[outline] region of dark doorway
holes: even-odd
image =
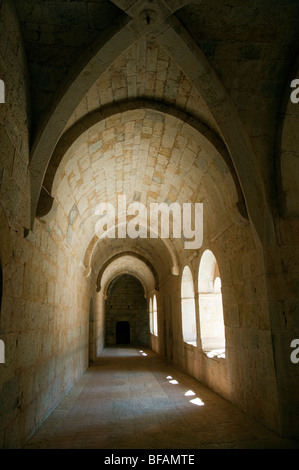
[[[130,344],[130,325],[128,321],[118,321],[116,325],[116,344]]]

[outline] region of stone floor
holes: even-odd
[[[84,375],[26,445],[26,449],[229,449],[250,449],[299,448],[298,442],[282,439],[231,404],[183,372],[164,362],[152,350],[121,347],[105,349],[101,357]]]

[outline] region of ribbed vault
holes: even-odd
[[[73,124],[98,108],[127,99],[153,99],[175,105],[178,109],[186,111],[205,125],[223,141],[232,160],[231,168],[236,175],[243,192],[250,219],[258,237],[273,237],[271,216],[252,147],[235,108],[220,80],[202,52],[193,41],[173,13],[178,9],[157,1],[152,7],[149,21],[144,21],[144,2],[137,2],[126,11],[127,17],[116,26],[105,43],[96,46],[90,53],[90,57],[72,79],[67,89],[53,105],[53,112],[45,122],[33,146],[31,162],[32,182],[32,217],[41,206],[49,207],[47,180],[39,187],[38,181],[43,180],[56,148],[64,134]],[[46,203],[36,204],[46,195]],[[249,182],[248,175],[253,179],[254,183]],[[247,213],[243,206],[242,213]]]

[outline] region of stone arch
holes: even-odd
[[[157,40],[183,71],[197,90],[208,107],[213,116],[228,150],[239,180],[244,196],[249,219],[251,223],[256,243],[276,243],[276,238],[273,217],[270,207],[269,199],[266,193],[262,177],[258,168],[257,160],[251,143],[233,103],[216,73],[199,47],[189,35],[177,18],[173,16],[168,20],[171,26],[165,29],[158,35]]]
[[[275,235],[272,217],[261,176],[258,171],[255,156],[250,141],[242,125],[239,117],[226,91],[202,52],[189,36],[177,19],[170,15],[173,11],[165,12],[158,1],[160,19],[154,23],[155,39],[162,45],[188,77],[203,98],[213,115],[215,119],[228,149],[244,194],[246,206],[256,234],[261,241],[275,240]],[[41,193],[42,183],[49,161],[62,133],[68,118],[81,98],[94,81],[113,61],[117,57],[139,37],[145,34],[144,25],[140,23],[141,19],[134,18],[130,20],[126,15],[122,23],[112,30],[108,40],[105,44],[101,44],[96,51],[81,68],[59,101],[36,140],[32,150],[31,171],[35,180],[39,180],[39,184],[33,183],[32,188],[32,218],[36,213],[37,204]],[[48,191],[43,189],[42,196]],[[130,13],[134,15],[134,7]],[[129,21],[131,27],[126,27]],[[165,28],[166,17],[168,24]]]
[[[179,271],[179,263],[177,254],[174,248],[169,240],[159,237],[163,244],[165,249],[165,253],[169,261],[171,268],[171,273],[174,275],[178,275]],[[84,262],[85,270],[85,274],[86,276],[90,275],[92,268],[93,260],[92,262],[94,256],[96,252],[98,243],[102,240],[95,236],[94,236],[89,245],[86,251]],[[156,272],[155,274],[156,281],[158,280]],[[153,271],[154,273],[154,268],[150,267]],[[118,226],[116,224],[116,229]]]
[[[33,144],[31,152],[30,164],[31,178],[31,198],[32,202],[31,213],[31,224],[32,226],[36,211],[37,205],[42,189],[44,190],[42,185],[45,172],[54,149],[59,139],[70,116],[84,95],[95,81],[111,64],[123,51],[136,41],[136,37],[133,31],[126,27],[130,18],[126,14],[122,14],[115,21],[114,25],[109,27],[109,31],[105,31],[105,41],[101,36],[96,44],[95,44],[86,52],[85,59],[72,70],[71,76],[67,77],[65,84],[58,93],[51,109],[45,117]]]
[[[32,149],[30,167],[32,178],[32,186],[31,190],[32,206],[31,215],[33,224],[41,191],[43,197],[48,192],[42,186],[47,167],[55,148],[71,114],[80,100],[95,81],[117,57],[138,39],[146,34],[150,33],[167,52],[186,75],[199,93],[211,112],[227,147],[242,189],[249,218],[255,237],[256,243],[276,243],[276,237],[270,204],[252,145],[238,114],[227,92],[203,53],[184,28],[177,18],[173,14],[178,8],[170,8],[164,2],[149,3],[153,21],[149,23],[145,21],[145,17],[141,12],[146,10],[146,5],[138,2],[127,9],[115,26],[110,28],[108,41],[95,45],[86,60],[71,78],[67,88],[58,100],[36,139]]]
[[[134,258],[134,259],[138,260],[144,264],[146,268],[150,271],[154,279],[154,285],[156,290],[158,290],[159,286],[159,278],[155,269],[152,265],[146,258],[139,254],[131,251],[126,251],[124,252],[123,252],[113,256],[103,264],[98,274],[97,279],[96,286],[97,284],[97,291],[98,293],[101,289],[102,283],[102,278],[108,266],[109,266],[115,261],[119,259],[123,259],[125,256]]]
[[[97,291],[99,292],[100,282],[104,297],[106,297],[109,286],[114,278],[122,274],[129,274],[137,278],[144,288],[145,297],[148,297],[155,288],[155,278],[153,272],[150,268],[150,265],[141,257],[135,256],[135,254],[127,254],[123,253],[119,256],[117,255],[109,259],[105,264],[101,270],[98,277],[98,286]]]
[[[162,102],[150,99],[127,100],[122,102],[111,104],[93,111],[89,113],[71,126],[61,138],[57,144],[47,167],[43,182],[42,191],[39,198],[36,215],[39,217],[43,217],[51,210],[53,202],[52,192],[55,175],[64,155],[77,138],[93,126],[105,119],[114,115],[134,110],[147,109],[166,115],[172,116],[185,123],[198,132],[208,151],[214,152],[218,152],[230,172],[233,179],[238,197],[237,207],[242,217],[246,218],[248,217],[241,187],[232,161],[228,151],[222,139],[211,129],[204,123],[198,119],[175,107]]]

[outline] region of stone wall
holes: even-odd
[[[1,364],[0,383],[1,418],[0,423],[0,447],[19,447],[46,417],[87,367],[87,343],[89,288],[89,281],[82,280],[82,269],[55,232],[50,230],[46,225],[36,221],[33,229],[25,239],[25,229],[29,227],[30,206],[28,161],[29,157],[29,123],[30,109],[28,102],[27,70],[21,35],[12,2],[2,1],[0,5],[0,57],[1,73],[5,83],[5,103],[0,105],[0,149],[1,241],[0,257],[3,274],[3,294],[0,317],[0,336],[5,345],[5,364]]]
[[[279,400],[279,405],[282,422],[283,435],[288,436],[298,436],[299,394],[293,391],[298,389],[299,373],[299,363],[291,361],[291,355],[294,350],[291,346],[291,342],[295,339],[299,340],[299,286],[298,282],[299,272],[298,264],[299,246],[299,223],[294,217],[279,221],[277,225],[278,247],[269,247],[265,254],[265,258],[268,272],[267,279],[267,284],[269,292],[269,307],[272,330],[272,336]],[[298,352],[295,359],[298,360]]]
[[[267,283],[267,276],[262,250],[255,248],[249,226],[241,229],[233,225],[230,230],[218,236],[213,242],[208,239],[196,257],[189,264],[192,268],[194,284],[197,324],[197,346],[183,343],[182,333],[180,284],[182,276],[172,278],[162,288],[159,296],[166,296],[172,293],[173,357],[174,363],[185,370],[224,397],[259,419],[272,429],[279,432],[281,428],[281,421],[279,409],[279,393],[277,381],[276,359],[273,349],[270,316],[270,304]],[[219,267],[222,284],[226,346],[225,357],[211,357],[202,350],[197,282],[199,265],[202,254],[209,247],[216,257]],[[164,312],[168,317],[170,312]],[[288,354],[285,360],[290,360]],[[159,321],[163,324],[163,318]]]
[[[26,61],[19,24],[14,11],[12,2],[5,0],[0,3],[0,28],[1,32],[0,49],[0,71],[5,87],[5,103],[0,105],[0,201],[8,217],[27,227],[29,222],[29,209],[30,205],[28,164],[29,160],[29,123],[30,111]]]
[[[75,381],[86,369],[88,362],[88,328],[89,282],[83,280],[82,270],[54,234],[50,235],[42,224],[37,223],[34,230],[27,239],[22,239],[22,232],[14,230],[12,242],[14,250],[14,258],[4,269],[4,291],[0,321],[0,331],[6,347],[5,364],[2,368],[1,379],[1,425],[0,434],[1,444],[5,447],[18,447],[39,425],[71,388]]]

